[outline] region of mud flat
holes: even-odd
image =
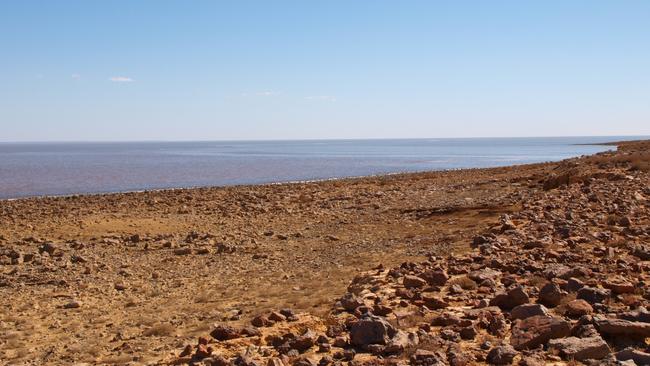
[[[650,357],[645,341],[650,335],[650,274],[650,142],[620,142],[618,150],[560,162],[500,168],[424,173],[306,183],[130,193],[0,201],[0,364],[83,364],[348,365],[597,364],[648,364]]]

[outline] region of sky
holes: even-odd
[[[52,1],[12,0],[0,2],[0,141],[236,140],[362,138],[650,135],[650,1],[549,0],[541,1],[439,1],[325,0],[268,1],[62,0]]]

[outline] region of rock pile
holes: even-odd
[[[472,240],[470,252],[443,257],[431,255],[420,263],[408,262],[391,269],[378,268],[356,277],[325,319],[285,311],[257,316],[252,323],[254,330],[232,329],[222,323],[215,327],[211,339],[200,338],[198,344],[187,346],[178,362],[214,365],[437,365],[508,364],[531,365],[579,363],[594,365],[650,364],[650,350],[645,341],[650,335],[650,273],[650,180],[647,172],[631,169],[626,161],[605,161],[581,166],[571,161],[559,166],[557,174],[551,177],[538,177],[542,189],[528,191],[518,212],[506,216]]]

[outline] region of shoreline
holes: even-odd
[[[0,202],[5,201],[75,197],[80,196],[105,196],[127,194],[132,194],[154,192],[179,191],[213,189],[223,189],[235,187],[248,187],[274,185],[288,185],[336,181],[367,179],[373,179],[385,177],[434,173],[459,171],[468,170],[484,170],[504,168],[532,166],[539,164],[550,164],[559,162],[570,159],[574,159],[597,154],[594,154],[577,156],[559,160],[543,161],[531,163],[513,164],[498,166],[466,168],[455,168],[432,170],[404,171],[366,175],[323,178],[301,180],[279,181],[259,183],[241,184],[176,187],[169,187],[146,189],[138,189],[118,191],[85,192],[81,193],[59,194],[29,195],[5,198],[0,197]],[[637,140],[626,141],[599,143],[579,144],[572,144],[579,146],[616,146]],[[598,153],[617,150],[606,150]]]
[[[635,257],[650,237],[650,141],[624,142],[618,150],[553,162],[500,167],[399,174],[307,182],[20,199],[0,201],[0,330],[9,335],[7,342],[0,342],[0,358],[16,366],[32,361],[50,364],[90,363],[95,364],[196,364],[208,355],[233,361],[254,344],[256,350],[249,355],[257,364],[291,365],[305,358],[314,364],[326,356],[335,359],[345,353],[359,363],[409,362],[414,357],[440,358],[442,365],[461,355],[476,364],[485,364],[492,350],[503,346],[517,360],[538,358],[561,365],[569,356],[552,354],[546,340],[543,349],[534,349],[517,337],[520,321],[512,318],[514,309],[506,302],[513,299],[542,312],[544,319],[577,329],[592,326],[598,337],[601,323],[650,305],[650,297],[639,283],[650,283],[650,263]],[[362,320],[380,323],[407,338],[387,338],[383,345],[352,343],[351,325]],[[566,314],[568,304],[578,296],[563,271],[567,271],[589,291],[610,291],[606,301],[588,298],[589,319]],[[595,356],[616,358],[623,349],[604,335],[591,340],[610,351]],[[291,352],[272,340],[304,336],[305,348]],[[561,304],[547,303],[542,294],[547,282],[557,286]],[[222,340],[216,329],[232,329],[232,339]],[[644,349],[631,342],[624,345],[644,354]],[[367,310],[375,314],[369,319],[362,317]],[[563,333],[557,342],[570,342]],[[628,290],[618,295],[612,288]]]

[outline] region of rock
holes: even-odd
[[[415,349],[419,343],[419,339],[416,333],[407,333],[403,331],[397,331],[384,348],[383,351],[384,354],[401,354],[404,350],[409,349]]]
[[[502,309],[509,310],[515,307],[529,302],[529,298],[521,286],[512,289],[505,293],[499,294],[490,301],[490,306],[497,306]]]
[[[411,357],[411,365],[420,366],[442,366],[446,365],[446,357],[438,353],[432,351],[421,349],[417,349]]]
[[[576,292],[585,286],[583,282],[581,280],[574,278],[569,278],[565,286],[566,291],[572,292]]]
[[[404,277],[403,281],[403,285],[407,288],[421,288],[427,285],[427,281],[419,277],[415,276],[408,275]]]
[[[475,338],[478,334],[478,332],[474,326],[466,326],[468,327],[461,328],[459,332],[460,335],[462,339],[467,340],[471,340]]]
[[[555,307],[560,304],[562,299],[565,294],[560,289],[558,285],[552,282],[549,282],[541,288],[538,297],[538,302],[549,307]]]
[[[574,317],[580,317],[584,315],[588,315],[592,313],[593,309],[591,305],[587,301],[580,299],[570,301],[566,305],[566,315]]]
[[[271,312],[268,317],[269,319],[275,322],[281,322],[286,320],[286,316],[278,312]]]
[[[520,319],[524,319],[533,316],[539,315],[548,316],[548,309],[544,305],[536,304],[525,304],[514,307],[510,314],[510,319],[513,320]]]
[[[241,336],[253,337],[257,337],[262,335],[262,332],[258,329],[252,326],[247,326],[243,328],[240,330]]]
[[[546,344],[549,340],[568,336],[571,330],[570,324],[564,320],[548,316],[534,316],[522,320],[518,320],[512,328],[512,334],[510,342],[515,349],[520,350],[534,348],[540,345]]]
[[[641,307],[637,309],[637,310],[629,312],[621,313],[618,315],[618,318],[627,320],[632,321],[637,321],[641,322],[650,323],[650,312],[649,312],[643,307]]]
[[[282,361],[280,358],[274,357],[272,357],[268,359],[266,366],[286,366]]]
[[[485,269],[473,271],[468,274],[469,278],[477,283],[481,283],[486,280],[491,279],[491,280],[495,280],[501,276],[501,272],[489,268],[485,268]]]
[[[497,365],[510,365],[515,357],[518,353],[512,346],[508,345],[501,346],[495,347],[490,350],[487,356],[487,360],[490,364]]]
[[[220,341],[222,341],[239,338],[241,337],[240,331],[231,326],[223,325],[217,325],[213,331],[210,334],[212,337]]]
[[[291,342],[291,347],[297,350],[301,353],[306,351],[315,345],[316,338],[317,338],[314,332],[310,330],[308,330],[300,336]]]
[[[177,248],[173,250],[173,252],[174,254],[179,256],[184,255],[188,255],[192,253],[191,248],[187,247],[180,247],[182,248]]]
[[[634,284],[622,279],[615,278],[607,280],[603,283],[603,287],[611,290],[613,294],[617,294],[634,293],[635,289]]]
[[[612,295],[610,290],[598,288],[590,287],[584,287],[577,292],[576,298],[584,300],[591,304],[602,303]]]
[[[64,309],[73,309],[80,308],[81,306],[81,302],[74,300],[69,302],[64,305],[63,306]]]
[[[380,317],[369,315],[362,318],[353,324],[350,329],[350,344],[357,346],[365,346],[371,344],[386,344],[396,333],[396,331],[390,323]]]
[[[604,336],[622,336],[632,338],[643,338],[650,337],[650,323],[637,322],[620,319],[595,319],[595,325],[600,334]]]
[[[341,306],[346,310],[350,312],[354,311],[357,307],[365,305],[363,301],[357,296],[352,293],[346,293],[340,300]]]
[[[449,279],[448,274],[444,271],[434,271],[430,270],[423,273],[421,276],[429,285],[434,286],[444,286]]]
[[[639,351],[632,348],[627,348],[623,350],[616,353],[615,356],[618,361],[625,361],[632,360],[637,365],[650,365],[650,353]]]
[[[642,260],[646,261],[650,260],[650,246],[646,245],[639,245],[635,247],[634,247],[631,253],[633,255],[637,257]]]
[[[553,339],[549,341],[549,349],[556,350],[565,360],[574,360],[583,361],[589,359],[599,360],[608,356],[611,351],[607,343],[599,336],[584,338],[571,337],[559,339]]]
[[[267,315],[263,314],[262,314],[255,317],[251,320],[251,324],[256,327],[266,327],[270,326],[274,324],[274,322],[269,319]]]
[[[421,298],[424,303],[424,305],[428,308],[432,310],[436,310],[446,308],[450,305],[448,303],[432,294],[422,294]]]
[[[39,247],[39,253],[44,254],[42,253],[47,253],[49,256],[54,257],[61,256],[62,254],[61,250],[58,247],[58,246],[53,243],[45,243]]]

